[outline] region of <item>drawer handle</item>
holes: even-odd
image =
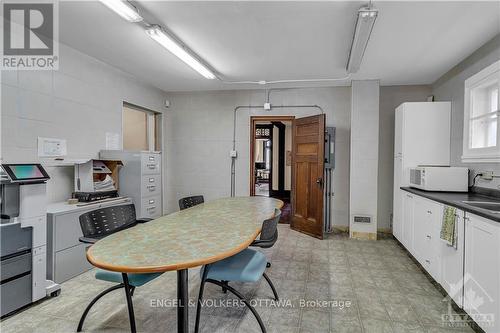
[[[430,264],[430,260],[425,260],[426,263]]]
[[[152,206],[147,208],[148,211],[152,211],[156,210],[156,206]]]
[[[153,178],[149,178],[149,182],[152,183],[156,180]]]
[[[432,214],[432,211],[428,210],[427,212],[428,214]]]
[[[154,156],[149,156],[149,161],[154,161],[155,160]]]
[[[156,186],[154,185],[150,185],[146,187],[151,191],[154,191],[156,188]]]
[[[147,167],[150,169],[155,169],[156,168],[156,164],[147,164]]]
[[[433,238],[429,235],[425,236],[429,239]]]

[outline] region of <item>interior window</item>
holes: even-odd
[[[465,81],[464,130],[464,153],[463,160],[467,160],[473,162],[474,159],[483,161],[486,159],[493,161],[500,159],[499,118],[499,110],[500,62],[496,62]]]
[[[160,150],[158,135],[160,132],[160,125],[161,123],[159,114],[155,112],[124,103],[123,108],[123,149],[133,151],[156,151]]]

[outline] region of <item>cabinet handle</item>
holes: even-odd
[[[154,191],[156,187],[155,185],[150,185],[146,187],[151,191]]]
[[[429,239],[431,239],[433,238],[429,235],[425,236]]]
[[[152,207],[148,207],[147,210],[150,211],[157,209],[156,208],[156,206],[150,206]]]
[[[430,264],[430,260],[425,260],[426,263]]]
[[[428,210],[427,212],[428,214],[432,214],[432,211]]]
[[[156,168],[156,164],[147,164],[147,167],[150,169],[155,169]]]

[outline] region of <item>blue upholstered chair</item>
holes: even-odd
[[[138,223],[144,223],[150,220],[136,220],[135,208],[133,204],[103,208],[82,214],[79,218],[83,236],[79,238],[81,242],[93,244],[100,239],[117,232],[134,226]],[[111,282],[118,283],[117,284],[105,290],[95,297],[89,304],[82,315],[78,325],[77,331],[81,333],[86,316],[94,304],[102,297],[110,292],[120,288],[124,288],[127,303],[131,332],[136,333],[136,328],[132,300],[135,289],[160,276],[163,273],[136,274],[115,272],[98,269],[95,274],[95,279]]]
[[[253,249],[248,248],[237,254],[217,262],[203,266],[200,273],[201,279],[197,308],[195,326],[195,333],[199,331],[199,324],[205,283],[209,282],[222,287],[224,291],[228,290],[241,300],[250,310],[256,318],[263,333],[267,331],[257,311],[243,295],[229,285],[229,282],[257,282],[263,277],[266,279],[273,292],[275,300],[279,299],[277,292],[269,277],[265,273],[267,262],[266,256],[262,253]],[[277,236],[277,227],[281,214],[280,210],[276,209],[274,217],[263,222],[261,231],[260,240],[267,241],[272,239]]]

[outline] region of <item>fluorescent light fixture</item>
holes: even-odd
[[[346,69],[348,73],[355,73],[359,70],[367,44],[369,39],[376,19],[378,14],[378,10],[374,8],[370,7],[363,7],[358,10],[357,20],[356,22],[355,31],[352,42]]]
[[[130,22],[139,22],[143,20],[142,15],[141,17],[136,8],[127,1],[117,0],[100,0],[101,4],[102,3],[115,12],[123,18]]]
[[[153,39],[184,62],[203,76],[208,79],[215,79],[216,77],[214,73],[206,66],[199,60],[189,52],[178,42],[172,37],[167,34],[161,27],[157,26],[153,26],[150,28],[146,29],[146,33]]]

